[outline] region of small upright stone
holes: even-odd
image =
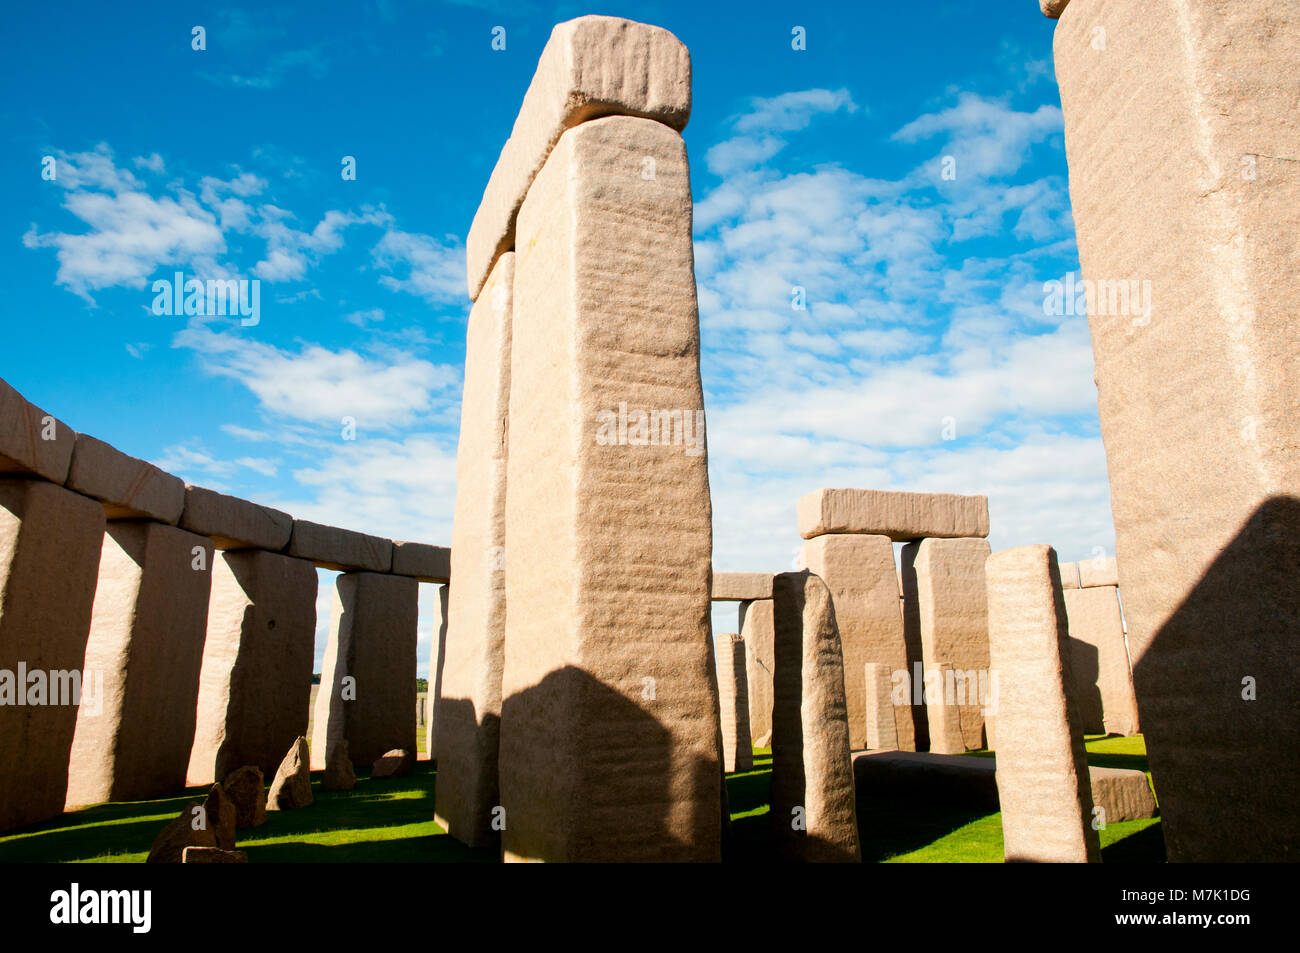
[[[788,859],[828,862],[860,862],[855,793],[840,642],[830,591],[820,578],[806,571],[778,574],[774,581],[775,658],[771,798],[772,819],[780,853]]]
[[[1069,683],[1069,653],[1065,611],[1055,551],[1047,546],[1033,544],[991,554],[986,563],[991,668],[998,673],[996,775],[1006,860],[1037,862],[1098,862],[1100,855],[1098,833],[1092,826],[1092,795],[1079,715],[1064,686]]]
[[[267,810],[288,810],[309,806],[313,801],[310,778],[308,744],[305,737],[300,736],[285,756],[273,780],[267,799]]]
[[[342,739],[331,750],[326,762],[324,774],[321,783],[322,789],[331,791],[340,790],[352,790],[356,785],[357,781],[349,750],[348,740]]]
[[[214,833],[217,848],[228,850],[235,848],[237,813],[236,805],[227,795],[220,784],[213,784],[204,803],[204,809],[207,815],[209,825]]]
[[[716,637],[716,653],[724,766],[726,772],[747,771],[753,768],[753,754],[748,717],[748,696],[745,647],[742,638],[735,634],[722,634]]]
[[[381,779],[402,777],[410,773],[415,759],[412,753],[406,749],[392,749],[376,760],[373,765],[371,775],[372,779]]]
[[[773,605],[771,597],[741,603],[739,611],[740,636],[745,647],[750,732],[753,746],[766,749],[771,744],[773,695]]]
[[[235,842],[235,809],[218,784],[213,786],[204,802],[192,801],[182,810],[180,815],[163,828],[152,843],[146,863],[180,863],[186,848],[195,847],[233,849]]]
[[[222,783],[225,792],[236,807],[236,828],[251,828],[260,826],[265,823],[267,796],[264,777],[259,767],[250,765],[244,766],[229,774]]]

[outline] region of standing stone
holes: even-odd
[[[210,817],[206,811],[204,802],[192,801],[169,823],[156,835],[146,859],[146,863],[181,863],[185,849],[193,847],[217,848],[217,836],[214,821],[220,819]]]
[[[753,745],[759,748],[769,748],[771,743],[773,691],[773,607],[771,598],[740,603],[739,612],[740,637],[745,648],[748,697],[749,701],[749,722]]]
[[[1138,734],[1139,719],[1118,599],[1118,590],[1114,587],[1091,587],[1064,591],[1072,653],[1073,693],[1081,712],[1085,732],[1128,735]]]
[[[828,862],[860,862],[855,792],[844,685],[844,671],[834,607],[829,589],[820,578],[806,571],[776,575],[774,585],[775,656],[771,796],[771,812],[780,854],[788,859]]]
[[[344,573],[337,578],[331,613],[331,624],[313,721],[312,768],[324,769],[333,746],[345,738],[355,765],[368,764],[395,745],[415,749],[416,727],[412,714],[415,705],[419,583],[415,578],[364,572]]]
[[[88,684],[83,670],[105,522],[101,505],[55,485],[38,481],[0,479],[0,831],[61,814],[67,792],[69,759],[79,711],[71,702],[74,689],[87,709],[98,706],[108,683],[91,672]],[[67,704],[47,704],[55,694]]]
[[[471,310],[467,332],[465,378],[457,459],[457,493],[452,536],[452,572],[457,582],[448,599],[448,620],[438,717],[438,782],[435,795],[435,820],[454,837],[474,848],[496,848],[500,832],[492,827],[492,811],[500,802],[498,787],[498,757],[506,626],[506,482],[515,253],[509,251],[498,259],[485,288]]]
[[[275,774],[267,796],[267,809],[271,811],[289,810],[310,806],[313,802],[309,764],[309,750],[306,738],[299,736],[285,755]]]
[[[942,683],[935,699],[926,698],[931,753],[954,754],[984,748],[984,717],[980,691],[989,685],[987,594],[984,565],[991,551],[986,539],[927,539],[920,542],[915,561],[918,608],[923,667],[926,672],[944,666]]]
[[[104,675],[102,705],[80,708],[70,761],[67,804],[68,809],[108,801],[132,801],[170,795],[184,787],[194,733],[200,672],[206,628],[214,550],[209,539],[170,526],[146,521],[111,521],[104,536],[85,665],[86,671]]]
[[[432,625],[433,636],[430,649],[428,682],[429,688],[428,704],[430,708],[426,726],[426,749],[428,758],[433,761],[437,760],[438,743],[437,716],[439,704],[442,694],[442,687],[445,652],[449,598],[449,585],[438,586],[438,595]]]
[[[888,665],[867,662],[864,666],[866,709],[866,730],[865,749],[870,750],[897,750],[899,746],[898,739],[898,723],[905,720],[911,725],[907,710],[893,704],[893,673]]]
[[[908,666],[908,678],[904,685],[909,703],[906,709],[897,713],[899,722],[910,716],[916,751],[929,751],[931,743],[925,693],[918,576],[915,565],[921,541],[913,541],[902,546],[899,555],[899,578],[904,635]]]
[[[318,588],[316,570],[310,562],[261,551],[222,552],[214,563],[207,631],[200,678],[195,737],[187,775],[187,784],[206,784],[246,764],[258,766],[266,775],[275,773],[288,746],[307,731],[311,680],[314,665],[315,607]]]
[[[803,565],[825,582],[831,593],[843,656],[844,671],[852,674],[845,681],[851,747],[855,750],[866,748],[867,711],[865,681],[857,676],[868,662],[889,665],[891,672],[907,672],[907,655],[902,622],[899,615],[897,577],[891,540],[887,536],[835,534],[818,536],[805,542],[802,549]],[[897,725],[900,748],[913,751],[915,744],[910,719],[900,718]]]
[[[357,780],[349,750],[348,740],[344,738],[332,747],[326,763],[321,783],[322,790],[332,791],[337,790],[351,790],[356,786]]]
[[[215,836],[217,847],[224,850],[231,850],[235,847],[238,812],[235,804],[226,794],[221,784],[213,784],[204,803],[204,807]]]
[[[988,601],[990,665],[998,672],[997,715],[998,744],[996,773],[1006,860],[1038,862],[1095,862],[1100,860],[1099,836],[1092,826],[1092,799],[1086,755],[1078,714],[1064,687],[1070,682],[1068,633],[1056,554],[1051,547],[1034,544],[991,554],[986,565]]]
[[[1300,83],[1300,5],[1269,0],[1110,0],[1105,6],[1106,48],[1096,49],[1097,3],[1075,2],[1061,12],[1054,43],[1081,270],[1105,305],[1090,312],[1099,414],[1109,473],[1119,571],[1142,725],[1170,862],[1279,861],[1300,859],[1300,813],[1295,810],[1300,744],[1300,668],[1294,661],[1300,630],[1300,451],[1297,399],[1300,389],[1300,343],[1295,317],[1300,288],[1295,236],[1300,233],[1300,139],[1295,119]]]
[[[753,752],[748,717],[748,695],[745,646],[741,636],[734,634],[722,634],[716,637],[716,652],[724,768],[726,772],[747,771],[753,768]]]
[[[507,507],[507,621],[499,768],[501,803],[506,812],[503,851],[507,860],[717,861],[720,857],[722,780],[716,683],[712,676],[709,585],[712,540],[691,231],[692,210],[685,147],[677,132],[651,120],[612,116],[583,123],[563,133],[518,213]]]
[[[415,761],[414,755],[406,749],[391,749],[373,762],[371,773],[371,779],[381,779],[402,777],[410,773]]]
[[[249,828],[261,826],[266,821],[266,806],[267,794],[263,775],[260,769],[255,766],[245,766],[227,775],[221,785],[235,807],[236,813],[236,827],[241,828]]]

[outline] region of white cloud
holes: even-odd
[[[443,243],[427,235],[389,229],[371,252],[377,266],[387,271],[405,272],[405,277],[385,275],[380,278],[381,283],[392,289],[420,296],[434,303],[467,303],[465,249],[459,239],[449,235]]]

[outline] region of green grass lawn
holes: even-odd
[[[420,761],[408,777],[376,781],[363,774],[351,792],[322,792],[318,779],[313,782],[314,804],[291,812],[270,812],[263,827],[239,831],[238,848],[248,852],[250,862],[494,862],[494,855],[465,848],[432,821],[436,772],[429,761]],[[183,796],[152,801],[105,804],[77,811],[40,825],[0,837],[0,862],[143,862],[155,835],[192,800],[203,796],[205,789],[193,788]],[[857,807],[866,862],[1002,862],[1000,814],[973,812],[942,803],[898,802],[861,793]],[[727,776],[727,792],[733,825],[725,854],[728,862],[766,862],[772,856],[769,812],[771,749],[755,749],[754,769]],[[1158,819],[1111,824],[1100,833],[1104,862],[1163,862],[1165,853]],[[1142,738],[1088,738],[1089,763],[1109,767],[1147,768]]]

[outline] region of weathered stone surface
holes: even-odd
[[[925,751],[930,747],[928,710],[925,701],[925,692],[918,578],[915,565],[921,541],[913,541],[902,546],[898,556],[899,565],[900,605],[903,622],[908,665],[908,679],[905,686],[910,704],[896,713],[899,722],[910,714],[916,751]]]
[[[1108,734],[1133,735],[1139,732],[1139,718],[1121,617],[1117,590],[1112,586],[1065,591],[1064,598],[1069,626],[1073,683],[1071,689],[1083,720],[1083,730],[1088,733],[1104,732]]]
[[[803,564],[829,587],[834,605],[843,661],[851,747],[856,750],[866,747],[867,710],[865,681],[860,676],[866,663],[873,662],[889,665],[891,672],[907,670],[907,657],[902,620],[899,613],[896,569],[891,541],[887,536],[837,534],[820,536],[805,542],[802,549]],[[915,747],[910,717],[897,718],[898,746],[909,751]]]
[[[1075,562],[1059,563],[1059,567],[1062,583],[1062,588],[1065,590],[1076,589],[1080,588],[1078,566]]]
[[[323,790],[352,790],[357,782],[347,740],[345,738],[339,740],[330,750],[325,766],[321,784]]]
[[[1079,579],[1079,588],[1108,587],[1118,587],[1118,580],[1117,563],[1114,557],[1091,559],[1081,561],[1077,564]]]
[[[771,812],[779,853],[788,859],[828,862],[857,862],[861,859],[840,642],[830,590],[820,578],[806,571],[776,575],[774,582],[775,657],[771,797]]]
[[[184,510],[186,490],[182,480],[142,460],[126,455],[108,444],[85,434],[77,434],[71,464],[65,484],[67,488],[100,501],[109,519],[144,518],[175,525]]]
[[[1145,772],[1137,770],[1098,767],[1094,766],[1089,768],[1094,809],[1100,806],[1105,824],[1155,817],[1158,812],[1156,802]]]
[[[108,801],[133,801],[171,795],[184,787],[194,733],[201,663],[204,649],[214,550],[209,539],[171,526],[145,521],[112,521],[104,534],[95,599],[85,659],[85,670],[103,678],[103,697],[94,709],[85,706],[79,711],[70,760],[66,807],[71,808]]]
[[[1300,340],[1294,319],[1300,291],[1295,239],[1300,230],[1300,140],[1295,119],[1300,80],[1300,5],[1272,0],[1205,0],[1201,3],[1112,0],[1105,4],[1106,50],[1095,50],[1093,4],[1073,3],[1057,24],[1054,43],[1082,276],[1095,282],[1152,282],[1139,308],[1107,305],[1090,315],[1101,430],[1107,457],[1123,602],[1144,733],[1170,862],[1277,861],[1300,859],[1300,813],[1294,808],[1300,780],[1300,725],[1293,700],[1300,696],[1300,667],[1293,661],[1300,638],[1300,411]],[[1259,679],[1256,701],[1243,700],[1247,679]]]
[[[691,109],[691,71],[689,54],[684,45],[667,30],[615,17],[585,16],[556,25],[543,51],[509,137],[493,171],[466,239],[468,288],[471,299],[477,299],[499,255],[516,246],[516,220],[529,189],[563,132],[580,123],[605,115],[637,116],[657,120],[679,131],[686,125]]]
[[[267,796],[267,807],[268,811],[293,810],[313,804],[309,764],[309,749],[306,737],[299,736],[284,757],[275,774]]]
[[[215,826],[206,811],[204,803],[193,801],[188,804],[177,817],[163,828],[153,841],[146,863],[181,863],[185,849],[191,847],[218,848]]]
[[[736,634],[721,634],[715,638],[724,767],[725,772],[747,771],[753,768],[753,753],[748,720],[748,696],[745,647],[742,638]]]
[[[508,819],[502,840],[505,859],[715,861],[720,857],[722,778],[717,700],[710,646],[711,510],[704,443],[688,165],[681,137],[658,121],[611,116],[583,123],[565,132],[534,182],[519,214],[513,327],[507,509],[507,625],[499,767],[501,797]],[[614,425],[621,408],[680,411],[684,428],[653,444]]]
[[[437,583],[447,583],[450,577],[450,548],[419,543],[394,540],[391,573],[398,575],[412,576],[424,582]]]
[[[180,528],[210,537],[218,549],[229,550],[251,549],[282,550],[289,542],[293,521],[289,514],[205,488],[187,484],[185,488],[185,506],[180,519]]]
[[[324,769],[334,745],[346,738],[354,765],[366,765],[395,746],[416,750],[416,726],[411,714],[415,706],[418,629],[418,579],[357,571],[337,577],[331,612],[331,622],[313,721],[312,768]]]
[[[219,848],[195,846],[188,846],[183,849],[181,863],[191,863],[220,864],[229,863],[248,863],[248,857],[246,851],[224,850]]]
[[[392,567],[394,545],[391,540],[303,520],[294,519],[292,533],[286,551],[287,555],[311,561],[319,568],[345,572],[363,572],[388,573]]]
[[[0,474],[34,475],[59,484],[64,482],[69,471],[76,435],[72,429],[29,402],[0,378]]]
[[[318,589],[316,571],[309,562],[260,551],[221,553],[214,563],[207,631],[200,677],[195,736],[186,780],[190,784],[207,783],[245,765],[257,765],[266,776],[274,773],[294,738],[307,733],[310,689],[314,664],[315,606]]]
[[[412,751],[405,749],[392,749],[374,761],[371,773],[372,779],[381,779],[401,777],[410,773],[415,761]]]
[[[741,639],[745,646],[750,728],[753,746],[760,748],[770,747],[772,727],[773,683],[773,601],[769,598],[741,603],[738,614]]]
[[[432,625],[433,636],[431,641],[428,672],[429,698],[429,715],[426,726],[426,750],[428,758],[434,761],[438,760],[439,738],[438,723],[439,701],[442,696],[442,687],[447,629],[447,622],[450,591],[450,585],[444,585],[439,588]]]
[[[910,723],[910,719],[904,711],[901,719],[893,702],[893,673],[888,665],[868,662],[864,666],[866,730],[864,747],[868,750],[895,750],[899,748],[898,732],[898,722],[906,719]]]
[[[83,695],[81,681],[105,522],[102,508],[93,501],[44,481],[0,479],[0,673],[0,695],[6,702],[0,705],[0,831],[61,814],[67,789],[69,757],[79,710],[71,704],[46,704],[55,694],[70,703],[74,687],[87,707],[97,704],[106,685],[90,684]],[[36,688],[43,687],[41,703],[33,704]],[[35,672],[45,673],[43,679],[32,680]]]
[[[1071,0],[1039,0],[1040,5],[1040,9],[1044,16],[1054,19],[1059,19],[1061,15]]]
[[[255,765],[246,765],[227,775],[222,783],[225,792],[235,807],[237,828],[251,828],[261,826],[266,820],[267,794],[262,771]]]
[[[214,833],[217,848],[229,851],[235,847],[237,822],[237,809],[235,804],[226,794],[221,785],[217,783],[212,786],[204,803],[204,807],[210,827]]]
[[[954,754],[984,748],[984,701],[989,687],[988,626],[985,563],[991,551],[986,539],[925,539],[919,545],[915,561],[923,672],[947,666],[942,688],[935,700],[926,695],[931,753]]]
[[[742,572],[714,573],[711,599],[715,601],[749,601],[771,598],[773,574],[768,573]]]
[[[1098,834],[1092,827],[1092,801],[1079,716],[1064,687],[1070,680],[1066,616],[1055,552],[1048,545],[1022,546],[992,554],[986,562],[990,664],[998,674],[997,706],[997,778],[1006,860],[1011,861],[1054,862],[1097,862],[1100,858]]]
[[[927,538],[987,537],[989,527],[987,498],[983,496],[856,489],[819,489],[802,497],[797,504],[798,529],[802,537],[808,539],[827,534],[861,534],[885,536],[896,542]]]
[[[438,740],[438,779],[434,819],[450,834],[471,847],[496,848],[501,834],[492,827],[492,811],[500,802],[498,787],[498,754],[505,644],[506,610],[505,520],[512,321],[515,253],[507,252],[498,259],[484,291],[472,307],[467,330],[466,358],[457,463],[457,496],[453,523],[452,560],[457,582],[448,597],[448,624],[441,674]]]

